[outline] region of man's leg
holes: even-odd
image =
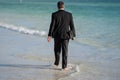
[[[61,48],[62,44],[61,46],[61,40],[56,38],[54,40],[54,47],[55,59],[55,63],[53,64],[58,65],[59,65],[60,58]]]
[[[68,48],[69,40],[62,40],[62,69],[68,68],[67,67],[67,60],[68,52]]]

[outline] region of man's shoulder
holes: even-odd
[[[71,12],[65,11],[65,13],[69,14],[73,14]]]
[[[64,10],[62,12],[66,14],[72,15],[72,13]],[[59,12],[61,11],[56,11],[52,13],[53,15],[61,13]]]
[[[58,11],[56,11],[52,13],[53,15],[58,13]]]
[[[66,16],[67,16],[71,17],[72,15],[72,13],[67,11],[64,11]]]

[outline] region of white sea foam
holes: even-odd
[[[72,68],[71,69],[65,73],[67,73],[67,75],[59,78],[58,80],[69,80],[70,79],[71,80],[71,77],[74,77],[80,73],[80,70],[79,65],[75,64],[68,64],[68,67]]]
[[[10,30],[15,31],[26,34],[35,35],[42,36],[46,36],[48,34],[44,31],[41,31],[37,30],[29,29],[22,26],[17,26],[13,25],[0,22],[0,27],[2,27]]]
[[[79,66],[77,64],[76,67],[76,72],[80,72]]]

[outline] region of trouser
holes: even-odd
[[[62,51],[62,67],[63,69],[67,67],[67,62],[68,50],[68,46],[69,40],[62,39],[58,38],[55,38],[54,41],[54,47],[55,59],[55,63],[53,64],[58,65],[59,65],[60,57],[61,49]]]

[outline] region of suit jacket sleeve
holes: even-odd
[[[76,37],[75,29],[73,20],[72,13],[71,15],[70,24],[70,28],[73,33],[73,37]]]
[[[52,36],[55,25],[55,21],[53,13],[51,17],[51,22],[49,30],[48,36]]]

